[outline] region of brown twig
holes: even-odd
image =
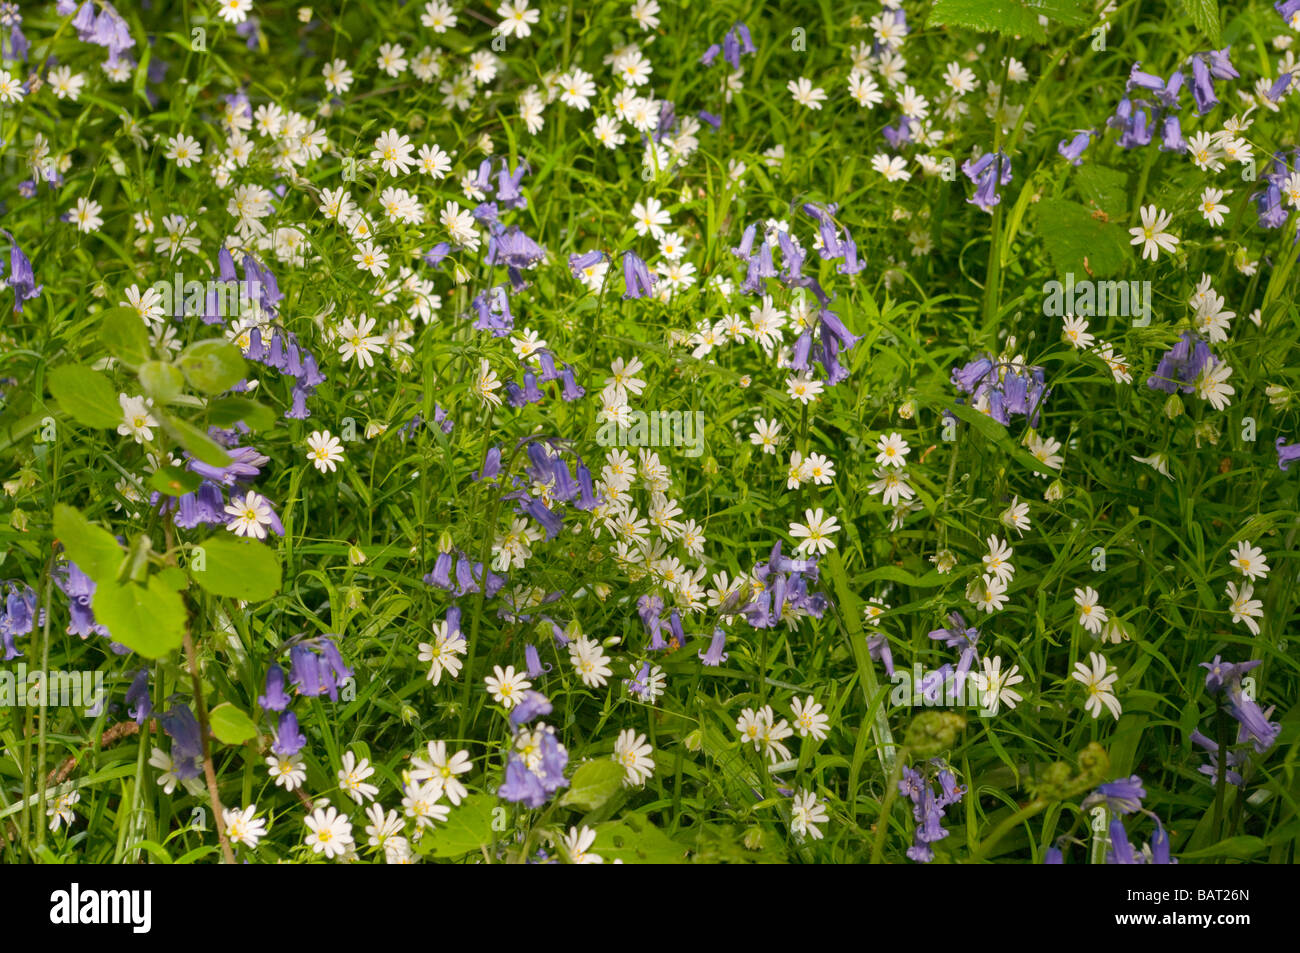
[[[88,745],[76,754],[70,755],[56,768],[49,773],[46,780],[46,788],[61,784],[69,777],[81,758],[92,747]],[[139,725],[134,721],[124,721],[116,724],[105,731],[100,738],[100,749],[105,748],[125,738],[133,736],[139,732]]]

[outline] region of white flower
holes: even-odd
[[[268,527],[272,525],[273,517],[272,509],[265,499],[250,489],[242,498],[232,496],[231,501],[223,510],[233,518],[227,523],[227,529],[237,535],[261,539],[266,539]]]
[[[815,840],[824,838],[824,834],[818,825],[825,824],[829,820],[826,807],[818,801],[813,793],[805,790],[798,790],[792,800],[790,830],[797,836],[810,836]]]
[[[376,139],[370,158],[381,163],[383,169],[390,177],[408,173],[415,163],[411,156],[414,147],[407,136],[399,134],[395,128],[391,128]]]
[[[840,530],[835,516],[826,516],[820,507],[815,510],[806,508],[804,516],[806,523],[791,522],[789,530],[790,535],[802,540],[795,549],[796,554],[802,556],[812,553],[822,555],[827,551],[835,548],[835,543],[829,538]]]
[[[1010,546],[995,535],[991,535],[987,540],[989,551],[982,560],[986,570],[1001,581],[1008,584],[1014,575],[1015,570],[1010,561],[1013,552]]]
[[[1172,253],[1180,239],[1164,231],[1172,223],[1172,215],[1150,204],[1141,209],[1142,226],[1128,229],[1133,237],[1131,245],[1143,245],[1142,258],[1155,261],[1160,251]]]
[[[252,0],[219,0],[218,7],[218,16],[229,23],[237,25],[243,23],[252,7]]]
[[[762,418],[756,418],[754,425],[754,431],[749,436],[751,444],[761,447],[763,452],[775,454],[781,428],[781,423],[774,421],[769,421]]]
[[[826,739],[829,719],[823,712],[822,706],[815,702],[814,696],[810,695],[802,701],[797,697],[791,701],[791,709],[795,719],[794,725],[801,737],[811,736],[815,739],[822,740]]]
[[[375,770],[366,758],[357,759],[353,751],[346,751],[341,759],[342,767],[337,773],[340,788],[359,805],[367,800],[373,800],[380,792],[375,784],[366,783],[366,779],[373,775]]]
[[[1075,349],[1087,350],[1093,346],[1094,336],[1088,333],[1089,322],[1083,319],[1067,315],[1063,321],[1063,335]]]
[[[418,643],[418,661],[431,663],[427,678],[436,686],[440,681],[444,670],[452,679],[457,677],[463,664],[459,656],[467,652],[467,642],[461,636],[459,631],[449,633],[445,620],[433,623],[432,629],[435,640],[431,643],[425,642]]]
[[[503,670],[500,666],[494,666],[494,674],[485,678],[485,683],[494,700],[509,711],[522,697],[523,693],[533,685],[523,672],[516,672],[512,665]]]
[[[1018,496],[1013,496],[1011,503],[1001,515],[1000,520],[1004,525],[1015,530],[1021,534],[1030,527],[1031,523],[1028,515],[1029,503],[1018,501]]]
[[[345,458],[339,438],[331,436],[329,431],[315,431],[307,439],[308,451],[307,456],[321,473],[332,472],[336,469],[336,464]]]
[[[817,111],[822,108],[821,104],[827,98],[824,90],[820,87],[814,88],[810,80],[804,77],[800,77],[796,80],[790,80],[787,84],[787,88],[790,92],[795,102]]]
[[[434,778],[440,779],[444,792],[452,805],[459,805],[469,792],[467,787],[456,776],[469,772],[472,768],[472,761],[468,751],[460,750],[448,758],[446,742],[440,741],[429,741],[426,746],[428,760],[417,757],[411,759],[411,778],[416,781],[423,781]]]
[[[78,230],[84,233],[91,233],[97,230],[103,224],[103,220],[100,216],[103,207],[97,202],[83,197],[78,199],[73,210],[68,213],[69,220],[75,224]]]
[[[654,774],[655,763],[652,757],[653,749],[646,741],[644,734],[639,734],[631,729],[625,729],[620,732],[614,748],[613,759],[624,766],[625,772],[624,785],[642,785]]]
[[[1234,371],[1231,367],[1213,357],[1209,357],[1196,380],[1197,395],[1208,401],[1215,410],[1224,410],[1230,403],[1229,398],[1235,393],[1235,389],[1227,381]]]
[[[1225,194],[1225,191],[1210,187],[1206,187],[1201,195],[1199,207],[1202,215],[1212,226],[1217,227],[1222,225],[1225,213],[1230,211],[1229,207],[1220,203]]]
[[[346,815],[341,814],[332,805],[327,808],[316,808],[304,821],[310,832],[305,841],[306,846],[310,847],[314,854],[324,853],[327,858],[333,858],[345,855],[353,846],[352,825]]]
[[[277,785],[291,791],[301,786],[306,778],[305,766],[299,753],[288,756],[272,756],[266,758],[268,772]]]
[[[568,648],[572,665],[580,678],[587,687],[600,687],[606,684],[612,670],[609,666],[609,659],[599,641],[581,636],[570,642]]]
[[[643,236],[648,232],[657,240],[662,240],[666,233],[663,226],[671,224],[671,219],[669,213],[663,209],[659,200],[652,197],[643,202],[637,202],[632,209],[633,226],[637,234]]]
[[[353,81],[353,75],[344,59],[336,59],[322,67],[322,72],[325,82],[326,91],[332,94],[345,94],[350,88]]]
[[[1103,705],[1117,721],[1121,713],[1121,704],[1111,688],[1119,676],[1115,673],[1108,674],[1109,665],[1106,659],[1098,652],[1089,652],[1089,664],[1076,662],[1072,678],[1085,686],[1089,692],[1084,706],[1094,719],[1099,718]]]
[[[897,433],[891,433],[887,436],[881,436],[878,440],[876,446],[878,453],[875,459],[880,466],[887,467],[901,468],[905,465],[907,456],[910,451],[908,443]]]
[[[439,0],[434,0],[425,4],[423,13],[421,17],[421,24],[437,33],[444,33],[457,25],[458,18],[450,4]]]
[[[1239,591],[1235,582],[1230,581],[1225,589],[1230,601],[1230,610],[1234,624],[1244,622],[1253,635],[1259,635],[1261,629],[1255,619],[1263,617],[1263,602],[1253,598],[1254,593],[1252,585],[1244,582]]]
[[[581,829],[571,826],[568,833],[562,840],[564,851],[573,864],[598,864],[603,863],[603,858],[595,854],[588,853],[596,838],[597,834],[595,830],[584,825]]]
[[[255,817],[257,809],[256,804],[240,809],[223,808],[222,821],[227,839],[236,844],[242,844],[251,849],[256,848],[259,840],[267,833],[267,820]]]
[[[1022,700],[1022,696],[1010,687],[1025,680],[1019,673],[1018,665],[1013,665],[1005,674],[1001,670],[1002,660],[1000,656],[991,658],[984,655],[982,662],[984,671],[980,679],[980,687],[983,694],[983,707],[995,712],[1002,703],[1013,709]]]
[[[181,168],[186,168],[198,162],[202,158],[203,150],[198,141],[184,134],[178,134],[167,141],[165,153],[165,157],[176,162],[177,166]]]
[[[496,30],[501,36],[515,36],[521,38],[526,37],[531,34],[532,25],[538,22],[540,15],[540,11],[529,8],[527,0],[507,0],[497,9],[497,16],[502,18]]]
[[[407,784],[402,802],[405,815],[415,820],[418,828],[429,827],[436,822],[445,821],[450,814],[451,809],[450,805],[439,803],[445,791],[445,787],[440,776],[436,775],[421,783],[412,782]]]
[[[1248,540],[1241,540],[1232,551],[1233,558],[1229,563],[1248,579],[1266,578],[1270,570],[1262,550],[1254,545]]]
[[[1098,604],[1099,593],[1091,587],[1086,587],[1082,589],[1076,588],[1074,592],[1074,600],[1079,609],[1078,622],[1091,634],[1097,635],[1108,618],[1107,610]]]
[[[117,434],[125,436],[132,436],[138,444],[153,440],[153,428],[158,426],[158,422],[151,414],[152,401],[142,396],[130,397],[124,393],[118,396],[124,420],[117,428]]]
[[[983,574],[978,581],[973,581],[968,587],[966,594],[967,598],[973,605],[989,614],[1002,609],[1008,600],[1007,592],[1007,583],[999,577]]]
[[[375,321],[364,314],[360,314],[355,325],[351,319],[346,319],[338,329],[338,338],[341,342],[338,347],[338,352],[345,361],[354,360],[363,368],[370,367],[373,363],[372,354],[381,353],[385,342],[382,336],[370,334],[375,326]]]

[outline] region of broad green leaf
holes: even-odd
[[[76,421],[87,426],[102,429],[116,428],[123,421],[118,392],[105,375],[88,367],[76,365],[64,365],[50,370],[48,381],[50,392],[58,400],[60,407]]]
[[[240,397],[225,397],[211,402],[208,406],[209,419],[215,425],[221,427],[229,427],[240,420],[253,431],[263,431],[275,425],[275,416],[273,411],[265,405],[251,399]]]
[[[497,798],[484,794],[476,794],[464,799],[460,805],[453,807],[446,823],[438,825],[424,835],[417,847],[419,852],[438,857],[454,857],[477,851],[483,846],[491,845],[494,839],[493,824],[494,813],[498,808]]]
[[[238,348],[229,342],[219,338],[210,338],[192,344],[181,353],[178,363],[186,378],[192,386],[203,393],[216,394],[226,391],[244,377],[246,372],[245,362]]]
[[[1128,194],[1127,175],[1114,169],[1089,163],[1085,163],[1074,172],[1075,182],[1084,198],[1089,201],[1113,220],[1122,219],[1128,212]]]
[[[625,863],[656,864],[672,864],[685,862],[687,847],[673,840],[641,815],[629,814],[618,821],[599,825],[595,842],[590,852],[599,855],[607,862],[621,860]]]
[[[182,467],[170,466],[155,471],[151,476],[149,482],[150,487],[166,495],[173,496],[181,496],[196,490],[202,481],[199,475]]]
[[[231,461],[229,454],[219,445],[193,424],[185,420],[159,413],[162,428],[197,459],[212,466],[221,467],[229,465]]]
[[[239,745],[257,736],[258,731],[256,725],[249,716],[229,702],[223,702],[212,709],[209,713],[209,726],[211,735],[227,745]]]
[[[141,365],[138,374],[141,385],[145,392],[157,404],[166,404],[182,392],[184,384],[183,374],[174,366],[166,362],[150,360]]]
[[[270,598],[279,590],[281,583],[281,568],[276,550],[265,543],[238,540],[228,536],[212,536],[200,543],[203,551],[202,570],[191,565],[191,574],[198,584],[212,594],[248,601],[260,601]]]
[[[61,502],[54,505],[53,528],[55,536],[62,544],[67,557],[83,572],[97,583],[115,580],[126,553],[113,535],[106,530],[90,522],[75,509]]]
[[[131,368],[138,367],[150,359],[152,353],[145,324],[133,307],[115,307],[98,313],[99,329],[98,336],[101,343],[118,361]]]
[[[611,759],[603,759],[586,762],[578,767],[571,779],[569,788],[559,802],[561,806],[569,806],[589,811],[597,809],[619,790],[626,771],[621,764]]]
[[[97,621],[107,627],[111,638],[146,658],[158,658],[177,648],[182,644],[187,617],[183,601],[178,593],[154,576],[149,579],[147,586],[129,582],[120,584],[110,580],[99,581],[90,605]]]

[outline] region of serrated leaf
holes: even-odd
[[[578,767],[571,779],[569,788],[560,800],[560,806],[574,807],[588,811],[597,809],[619,790],[626,772],[621,764],[611,759],[586,762]]]
[[[264,543],[237,540],[228,536],[213,536],[200,543],[204,554],[202,570],[191,568],[191,575],[200,586],[212,594],[248,601],[260,601],[270,598],[279,590],[281,583],[281,568],[276,550]]]
[[[119,584],[111,580],[99,580],[90,605],[97,621],[108,628],[111,639],[122,644],[146,658],[158,658],[179,647],[182,643],[187,617],[183,601],[178,593],[154,575],[145,586],[130,582]]]
[[[76,365],[64,365],[50,370],[48,381],[49,390],[64,411],[76,421],[86,426],[101,429],[115,428],[123,421],[118,392],[105,375],[88,367]]]
[[[1083,197],[1114,220],[1122,219],[1128,212],[1128,197],[1127,174],[1104,166],[1085,164],[1075,171],[1075,181]]]
[[[125,556],[125,551],[112,534],[87,520],[79,511],[65,504],[59,503],[54,505],[53,528],[55,536],[62,544],[66,555],[84,573],[97,583],[114,580]]]
[[[1222,45],[1220,12],[1217,0],[1180,0],[1182,6],[1196,25],[1209,41],[1211,45],[1217,48]]]
[[[244,359],[238,348],[221,338],[211,338],[191,344],[181,354],[178,363],[185,377],[194,388],[206,394],[217,394],[228,390],[245,376],[246,370]]]
[[[1040,15],[1061,23],[1074,24],[1084,22],[1087,17],[1078,0],[935,0],[927,21],[927,26],[941,26],[962,27],[982,32],[995,32],[1007,36],[1018,36],[1036,42],[1046,41],[1046,32],[1039,20]]]
[[[133,307],[115,307],[98,313],[99,327],[98,338],[102,345],[123,364],[131,368],[136,368],[151,358],[151,349],[145,324]]]
[[[1081,277],[1100,278],[1116,276],[1130,261],[1128,236],[1121,226],[1101,220],[1085,207],[1077,203],[1060,199],[1043,199],[1036,208],[1036,232],[1043,241],[1056,272],[1061,275],[1072,272]]]
[[[212,709],[209,713],[209,727],[211,735],[223,743],[231,745],[239,745],[257,736],[257,726],[247,714],[229,702],[223,702]]]

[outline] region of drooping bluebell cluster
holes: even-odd
[[[1140,70],[1140,63],[1133,63],[1126,87],[1126,94],[1117,107],[1114,115],[1107,120],[1107,125],[1120,131],[1118,145],[1126,150],[1149,145],[1158,130],[1160,135],[1159,149],[1163,151],[1185,152],[1188,148],[1179,117],[1181,94],[1188,81],[1184,70],[1175,70],[1168,79]],[[1205,115],[1219,103],[1213,81],[1235,79],[1240,75],[1230,61],[1228,48],[1195,53],[1190,59],[1190,91],[1199,115]]]
[[[205,463],[183,451],[184,467],[203,478],[195,490],[177,497],[162,494],[156,491],[150,496],[150,504],[164,514],[171,513],[173,522],[179,529],[193,529],[202,525],[227,525],[233,518],[224,510],[232,490],[246,491],[269,459],[252,447],[234,445],[244,434],[210,427],[209,435],[226,449],[231,459],[229,464],[219,468]],[[269,531],[282,536],[285,529],[269,500],[266,505],[271,508]]]
[[[19,61],[26,61],[30,45],[21,28],[22,16],[16,3],[6,2],[0,4],[0,60]]]
[[[66,632],[85,639],[92,634],[107,637],[111,634],[105,625],[96,621],[91,605],[97,584],[73,562],[67,561],[55,567],[53,574],[54,582],[69,601],[70,620]],[[113,650],[118,654],[125,654],[130,650],[113,642]]]
[[[1250,742],[1257,754],[1263,754],[1274,744],[1281,729],[1280,723],[1268,722],[1268,716],[1274,711],[1271,707],[1266,711],[1243,690],[1242,675],[1262,664],[1262,660],[1252,660],[1241,663],[1226,663],[1217,655],[1212,662],[1201,663],[1208,673],[1205,682],[1207,690],[1212,694],[1222,694],[1226,697],[1228,713],[1238,722],[1240,730],[1239,742]]]
[[[805,617],[821,618],[829,603],[825,594],[811,589],[819,580],[818,557],[803,559],[792,558],[781,554],[782,544],[779,540],[774,546],[767,561],[755,565],[753,574],[762,584],[762,590],[754,595],[747,603],[734,610],[754,629],[773,628],[781,621]]]
[[[1045,370],[1041,367],[997,361],[991,354],[984,354],[960,368],[951,370],[951,379],[955,388],[962,393],[971,395],[973,407],[986,413],[1001,424],[1008,425],[1013,414],[1026,417],[1031,428],[1037,426],[1041,409],[1051,391],[1045,387]]]
[[[160,718],[163,729],[173,742],[171,751],[172,772],[178,780],[183,781],[198,777],[202,772],[203,748],[200,726],[189,706],[176,695],[169,699],[171,706]]]
[[[82,42],[104,47],[109,53],[104,65],[111,69],[122,67],[129,69],[135,67],[135,61],[124,53],[136,45],[125,20],[108,0],[85,0],[79,5],[73,0],[58,0],[56,11],[61,17],[75,13],[72,24]]]
[[[1001,202],[1001,196],[998,191],[999,187],[1010,184],[1013,178],[1011,160],[1000,150],[994,153],[987,153],[977,159],[964,162],[961,170],[976,185],[976,191],[967,201],[986,212],[992,212],[993,208]]]
[[[742,55],[756,52],[748,27],[742,22],[737,22],[726,33],[721,45],[714,43],[710,45],[700,59],[700,64],[710,67],[721,51],[725,61],[735,70],[739,69]]]
[[[439,552],[433,570],[422,577],[426,584],[444,590],[458,597],[479,592],[484,578],[484,567],[482,562],[474,561],[461,550]],[[485,595],[490,598],[500,591],[507,581],[506,577],[497,574],[489,568],[486,573]],[[455,579],[451,579],[454,571]]]
[[[753,222],[744,231],[739,245],[731,249],[732,254],[746,263],[746,275],[739,287],[740,292],[760,296],[766,294],[767,279],[775,278],[788,289],[798,294],[804,289],[811,291],[820,303],[814,318],[810,318],[792,347],[788,367],[799,372],[810,372],[812,362],[820,363],[827,377],[827,385],[834,385],[848,378],[849,372],[839,361],[840,355],[856,346],[861,337],[852,334],[837,314],[829,308],[832,300],[814,276],[802,273],[807,254],[786,230],[766,228],[755,248],[759,225]],[[837,267],[840,274],[854,275],[866,266],[857,256],[857,246],[848,228],[834,218],[838,205],[821,206],[815,203],[804,203],[801,210],[818,224],[817,252],[822,260],[843,259]],[[778,272],[773,259],[773,239],[782,252],[782,267]]]
[[[19,246],[16,240],[8,231],[0,229],[0,233],[10,241],[10,271],[6,282],[15,294],[14,313],[23,313],[23,302],[39,296],[43,289],[43,284],[36,285],[33,267],[30,260]],[[2,263],[0,263],[0,276],[4,275]]]
[[[1263,189],[1250,195],[1251,201],[1255,202],[1260,226],[1266,229],[1278,229],[1285,225],[1289,217],[1289,208],[1283,197],[1293,168],[1300,168],[1300,148],[1292,151],[1292,163],[1288,164],[1285,151],[1275,152],[1268,171],[1262,178]],[[1300,225],[1297,225],[1297,238],[1300,239]]]
[[[1170,394],[1180,391],[1186,395],[1195,391],[1195,381],[1209,361],[1213,360],[1213,355],[1207,343],[1190,331],[1185,331],[1177,344],[1163,355],[1154,373],[1147,381],[1147,387]]]
[[[569,755],[557,737],[554,728],[540,721],[530,725],[536,719],[552,712],[552,704],[540,692],[528,691],[510,712],[509,720],[514,733],[514,743],[508,756],[504,783],[497,789],[497,795],[503,800],[533,808],[541,807],[557,791],[569,784],[564,774]]]
[[[943,827],[944,813],[947,807],[960,801],[968,789],[958,783],[957,775],[949,767],[941,766],[937,774],[937,779],[940,789],[937,795],[932,788],[932,783],[923,777],[921,773],[911,767],[904,767],[899,783],[899,792],[907,796],[913,803],[913,816],[916,823],[913,846],[907,850],[907,856],[915,862],[928,863],[934,859],[932,844],[948,836],[950,832]]]
[[[8,661],[23,654],[15,646],[15,639],[30,634],[36,625],[44,621],[44,609],[37,613],[37,596],[32,587],[19,580],[6,580],[0,587],[6,592],[3,612],[0,616],[0,641],[3,645],[4,653],[3,660]]]

